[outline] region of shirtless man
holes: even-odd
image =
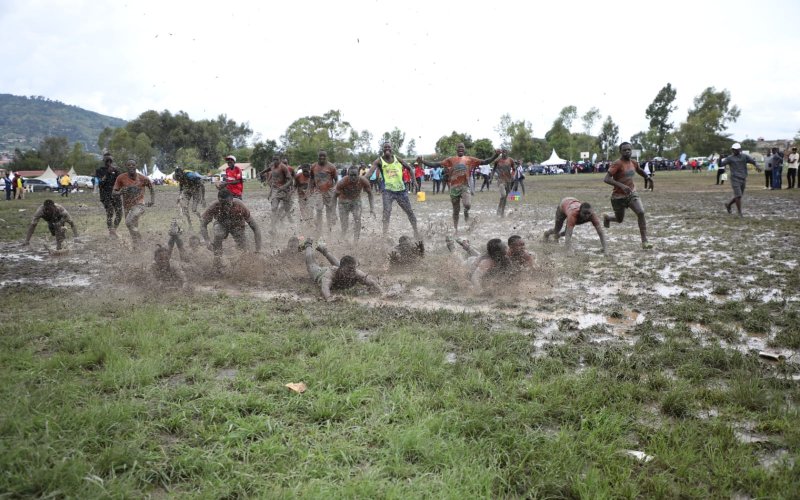
[[[499,178],[500,196],[499,204],[497,210],[497,215],[504,218],[508,196],[513,190],[515,182],[515,173],[516,169],[515,162],[512,158],[508,157],[507,150],[503,149],[499,158],[494,163],[494,172],[496,172]]]
[[[508,248],[499,238],[493,238],[487,244],[487,251],[486,255],[481,257],[477,260],[477,264],[470,276],[470,280],[473,286],[476,290],[480,290],[484,284],[491,283],[496,283],[512,275],[514,271],[514,267],[511,260],[508,255]]]
[[[308,239],[304,244],[304,251],[307,270],[310,276],[320,287],[324,300],[333,301],[331,291],[347,289],[360,283],[379,293],[384,293],[379,284],[365,273],[357,269],[358,264],[354,257],[346,255],[339,261],[327,251],[326,246],[318,244],[317,249],[328,261],[334,267],[322,267],[317,264],[315,259],[312,240]]]
[[[145,213],[145,206],[150,207],[154,206],[155,198],[155,193],[151,181],[145,176],[138,173],[136,169],[136,161],[130,158],[126,163],[127,173],[117,176],[112,192],[113,196],[121,196],[125,214],[125,223],[131,235],[133,243],[136,247],[141,241],[141,235],[138,229],[139,218]],[[144,198],[144,188],[148,189],[150,193],[150,201],[145,205]]]
[[[288,218],[291,211],[291,191],[294,183],[292,173],[288,165],[281,161],[280,157],[275,157],[267,177],[267,181],[270,187],[271,203],[271,215],[270,234],[274,235],[279,221],[284,218]]]
[[[730,184],[733,190],[733,197],[729,202],[725,203],[725,207],[728,213],[732,213],[732,204],[736,205],[738,217],[742,217],[741,199],[745,190],[748,171],[747,164],[751,164],[755,165],[758,172],[763,171],[757,164],[755,158],[741,152],[741,144],[735,143],[731,146],[732,154],[724,158],[720,158],[720,166],[730,165]]]
[[[604,182],[614,187],[611,198],[612,207],[614,211],[613,215],[604,214],[603,219],[604,228],[609,228],[611,222],[623,223],[625,211],[628,207],[637,215],[639,230],[643,249],[649,249],[653,246],[648,242],[645,215],[644,209],[635,188],[633,181],[633,175],[638,174],[644,178],[648,178],[637,162],[631,159],[632,147],[629,142],[622,142],[619,147],[621,158],[613,163],[609,168],[605,177]]]
[[[209,245],[209,238],[207,227],[210,222],[215,221],[213,226],[214,236],[213,240],[210,244],[211,249],[214,253],[214,264],[218,266],[221,262],[223,240],[232,235],[239,249],[245,250],[245,225],[249,226],[254,234],[256,254],[261,251],[261,234],[258,226],[252,217],[249,210],[242,201],[235,199],[230,191],[224,189],[218,191],[218,201],[211,204],[201,217],[201,235],[204,241]]]
[[[469,211],[471,207],[471,196],[469,182],[476,167],[489,164],[496,160],[500,154],[500,150],[495,150],[495,154],[490,158],[484,160],[465,155],[465,146],[460,142],[457,146],[457,155],[446,159],[440,162],[428,162],[419,157],[418,161],[423,163],[430,168],[440,166],[444,168],[448,175],[450,186],[450,195],[453,211],[453,221],[456,235],[458,232],[458,227],[461,205],[463,205],[465,222],[469,221]]]
[[[190,229],[192,228],[191,213],[195,213],[199,219],[198,204],[205,208],[205,188],[201,175],[191,170],[185,170],[180,167],[176,167],[174,173],[174,179],[179,183],[179,192],[178,203],[180,207],[181,214],[186,217]]]
[[[186,275],[179,263],[171,263],[172,248],[164,247],[158,244],[154,254],[154,261],[150,267],[150,271],[153,278],[157,284],[171,286],[178,285],[185,289],[189,288]]]
[[[56,239],[56,249],[61,250],[63,241],[66,237],[65,224],[69,224],[72,230],[73,238],[77,238],[78,234],[75,225],[66,209],[65,208],[49,199],[47,199],[35,212],[28,229],[24,245],[29,245],[33,234],[40,219],[44,219],[48,224],[48,228],[50,232]]]
[[[389,255],[390,268],[402,268],[411,267],[420,262],[424,256],[424,244],[421,240],[415,243],[408,236],[404,235],[399,238],[398,244]]]
[[[361,226],[361,191],[367,193],[370,209],[370,214],[375,216],[373,195],[369,181],[364,177],[359,177],[357,166],[353,165],[348,169],[347,176],[338,182],[335,188],[334,195],[335,202],[338,202],[339,217],[343,236],[347,234],[349,223],[349,216],[352,212],[354,225],[354,241],[358,241],[360,236]]]
[[[294,177],[294,189],[297,194],[301,226],[302,226],[311,219],[310,218],[308,207],[311,194],[310,186],[311,174],[311,168],[309,164],[302,164],[298,170]]]
[[[384,154],[373,162],[370,169],[365,177],[370,178],[374,172],[379,171],[379,177],[383,179],[382,202],[383,206],[382,215],[383,235],[387,236],[393,202],[397,202],[398,206],[405,212],[412,227],[415,239],[421,240],[417,227],[417,220],[411,206],[403,179],[403,171],[413,172],[410,166],[400,159],[393,155],[392,146],[389,142],[384,142],[382,150]]]
[[[554,234],[556,243],[562,234],[561,229],[566,221],[565,240],[565,246],[568,252],[571,252],[571,240],[574,227],[589,222],[591,222],[595,228],[600,239],[602,249],[602,253],[606,253],[606,243],[605,236],[598,217],[593,210],[590,204],[586,202],[581,202],[575,198],[567,197],[562,199],[556,210],[555,227],[543,233],[545,241],[549,241],[550,236]]]
[[[526,271],[532,269],[535,263],[535,257],[525,249],[525,242],[520,235],[513,235],[508,238],[508,250],[507,254],[515,271]]]
[[[334,165],[327,161],[327,152],[321,149],[318,153],[318,161],[311,166],[311,178],[310,182],[312,207],[316,213],[316,232],[321,234],[322,226],[323,209],[325,212],[329,231],[331,230],[336,221],[336,211],[335,200],[333,196],[333,190],[338,180],[338,173]]]

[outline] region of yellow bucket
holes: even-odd
[[[418,192],[417,193],[417,201],[422,202],[424,202],[426,199],[426,193],[422,191]]]

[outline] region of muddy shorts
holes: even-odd
[[[612,197],[611,200],[612,207],[615,213],[626,208],[631,208],[631,205],[636,201],[640,199],[638,193],[634,192],[627,196],[618,198]]]
[[[745,190],[746,184],[746,178],[733,176],[731,179],[730,183],[734,193],[734,197],[742,197]]]
[[[468,186],[461,186],[457,187],[451,187],[450,192],[451,203],[456,207],[460,199],[462,204],[465,208],[469,208],[471,205],[471,194]]]

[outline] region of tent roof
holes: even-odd
[[[555,151],[555,149],[553,149],[551,155],[549,159],[541,163],[541,165],[549,166],[552,165],[562,165],[567,163],[567,161],[560,158]]]
[[[57,179],[58,175],[54,172],[50,166],[48,165],[47,169],[39,176],[36,178],[41,180],[52,179]]]
[[[164,179],[166,176],[160,170],[157,165],[154,165],[152,171],[149,176],[150,179]]]

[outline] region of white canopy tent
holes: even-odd
[[[548,166],[564,165],[568,162],[560,158],[553,148],[551,155],[549,159],[541,163],[541,165]]]
[[[67,175],[69,175],[69,176],[71,179],[76,177],[78,175],[74,169],[74,167],[71,167]]]
[[[164,180],[167,176],[161,172],[157,165],[154,165],[152,171],[148,177],[152,180]]]
[[[53,171],[49,165],[48,165],[46,170],[40,176],[36,177],[36,179],[46,181],[52,180],[55,181],[58,177],[58,175]]]

